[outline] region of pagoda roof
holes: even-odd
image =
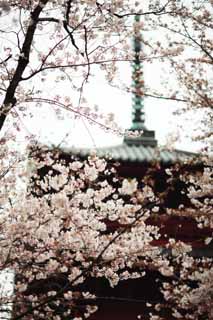
[[[159,147],[155,147],[140,145],[129,145],[124,142],[123,144],[114,146],[95,148],[78,148],[74,147],[70,148],[64,148],[60,150],[63,152],[74,155],[82,157],[86,157],[93,153],[100,157],[103,157],[107,159],[121,162],[140,163],[150,163],[159,162],[166,165],[180,162],[183,163],[188,161],[194,158],[197,158],[197,154],[191,152],[179,150],[169,150],[165,148]]]

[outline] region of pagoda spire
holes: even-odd
[[[132,76],[133,84],[133,93],[132,116],[132,130],[141,130],[145,129],[145,123],[144,100],[144,87],[143,70],[143,66],[140,60],[140,55],[142,51],[142,36],[140,31],[137,26],[140,21],[140,16],[135,16],[135,26],[133,43],[134,53],[134,59],[132,68],[133,68]]]
[[[133,82],[132,89],[133,94],[132,111],[132,123],[130,131],[138,131],[142,130],[143,132],[142,136],[130,137],[131,136],[125,137],[124,142],[129,145],[138,145],[149,146],[153,147],[157,146],[157,141],[155,138],[155,132],[146,128],[145,123],[144,95],[144,81],[143,66],[141,61],[142,43],[142,36],[141,31],[139,27],[140,17],[138,14],[135,18],[135,22],[134,26],[135,26],[133,42],[134,55],[132,77]]]

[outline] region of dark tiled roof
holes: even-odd
[[[154,147],[139,145],[138,146],[134,145],[129,145],[125,143],[117,146],[97,148],[96,149],[82,148],[68,148],[63,149],[64,152],[83,157],[85,157],[94,152],[99,156],[108,158],[116,161],[137,163],[141,163],[160,162],[166,164],[180,162],[184,162],[193,158],[197,155],[196,154],[188,152],[177,150],[173,150],[163,149],[158,147]]]

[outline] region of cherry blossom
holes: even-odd
[[[135,1],[118,0],[114,1],[26,0],[1,0],[0,11],[2,44],[0,62],[0,92],[1,96],[0,119],[1,140],[0,147],[0,272],[12,271],[14,276],[14,289],[10,294],[0,291],[0,310],[7,308],[12,319],[86,319],[97,310],[98,295],[83,289],[89,278],[98,279],[105,278],[113,289],[121,281],[145,277],[146,271],[156,271],[162,279],[160,289],[164,298],[159,302],[147,302],[147,308],[151,308],[149,320],[161,319],[164,312],[174,319],[211,319],[213,315],[212,294],[212,258],[198,258],[193,254],[193,245],[171,238],[167,239],[166,245],[156,245],[161,239],[160,226],[149,223],[149,218],[154,216],[162,222],[162,205],[164,210],[163,218],[172,216],[175,211],[163,204],[164,194],[156,193],[148,176],[141,181],[119,177],[112,165],[94,154],[85,160],[70,158],[68,162],[60,157],[60,150],[37,149],[34,137],[27,131],[27,139],[32,145],[24,156],[13,147],[19,145],[16,136],[25,127],[29,104],[40,111],[48,105],[52,107],[60,121],[70,113],[75,118],[81,118],[105,130],[132,137],[142,132],[125,132],[117,126],[112,113],[104,115],[85,98],[84,89],[97,70],[102,71],[109,84],[131,92],[135,90],[116,83],[119,63],[131,63],[134,59],[134,53],[130,47],[129,40],[141,28],[146,32],[155,32],[158,39],[142,39],[144,50],[139,57],[140,61],[151,65],[155,60],[167,63],[168,73],[161,93],[154,87],[145,87],[137,94],[155,99],[175,100],[182,104],[176,114],[193,110],[205,110],[196,139],[205,139],[207,146],[212,134],[210,130],[212,99],[212,80],[209,76],[212,65],[211,17],[212,3],[186,4],[171,0],[164,3],[160,1]],[[175,213],[195,219],[200,228],[212,227],[212,165],[207,154],[206,159],[190,165],[196,172],[186,170],[179,173],[178,166],[167,168],[168,183],[178,177],[184,184],[190,207],[181,202]],[[11,117],[13,125],[12,134],[4,133]],[[171,75],[176,78],[178,90],[172,86]],[[212,235],[202,241],[207,245],[211,245]],[[141,16],[141,22],[132,22],[132,16]],[[61,87],[70,89],[62,95],[60,91]],[[161,40],[158,36],[163,29],[165,33]],[[78,93],[76,100],[70,92]],[[56,88],[48,91],[48,86]],[[137,317],[144,319],[142,314]]]

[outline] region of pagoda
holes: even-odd
[[[180,150],[170,150],[158,146],[158,142],[155,136],[155,131],[148,129],[145,123],[144,93],[145,89],[144,81],[143,66],[141,59],[143,40],[141,30],[135,28],[133,43],[134,54],[134,58],[132,66],[132,95],[132,120],[128,135],[124,139],[122,144],[117,146],[98,148],[95,151],[97,156],[106,158],[112,163],[119,163],[117,169],[120,176],[127,178],[137,178],[141,185],[146,184],[150,186],[160,199],[160,212],[159,219],[148,219],[148,223],[160,226],[162,236],[158,244],[165,245],[170,237],[192,244],[196,248],[203,247],[203,239],[212,233],[206,228],[201,230],[197,227],[197,223],[191,217],[187,217],[187,212],[178,208],[182,205],[186,208],[191,206],[190,200],[187,196],[187,187],[180,179],[180,175],[184,172],[194,173],[203,172],[203,164],[197,154]],[[85,148],[65,148],[60,151],[67,160],[72,154],[82,159],[87,158],[93,150]],[[168,174],[168,170],[175,168],[172,179]],[[135,20],[136,25],[140,22],[140,17],[136,15]],[[169,209],[172,214],[169,219],[165,208]],[[142,135],[137,133],[142,131]]]
[[[204,241],[206,237],[212,236],[212,230],[208,228],[198,229],[196,220],[188,216],[188,210],[192,205],[187,195],[187,186],[179,177],[186,172],[193,174],[201,174],[204,168],[204,164],[198,154],[185,151],[159,147],[154,131],[148,129],[145,123],[144,93],[145,89],[144,83],[143,66],[141,59],[143,41],[141,31],[136,27],[133,40],[134,58],[132,68],[132,78],[133,82],[132,89],[132,122],[129,130],[130,134],[125,137],[122,144],[109,147],[96,148],[95,152],[97,156],[105,158],[111,163],[116,165],[118,173],[121,177],[130,179],[135,177],[141,186],[145,185],[149,185],[160,200],[160,209],[158,217],[148,218],[147,223],[160,227],[161,238],[154,244],[158,246],[165,246],[169,238],[173,238],[192,245],[195,255],[202,256],[213,256],[213,250],[206,248]],[[54,157],[54,152],[60,153],[60,159],[64,160],[68,163],[77,157],[82,160],[86,159],[95,150],[87,148],[52,148],[44,146],[44,150],[52,152]],[[43,149],[39,147],[35,154],[43,153]],[[140,17],[136,15],[135,20],[136,25],[140,21]],[[39,170],[41,176],[45,174],[45,168]],[[168,218],[168,210],[171,212]],[[171,169],[172,175],[168,174]],[[143,134],[136,134],[141,131]]]
[[[131,126],[128,130],[129,134],[125,136],[122,144],[110,147],[96,148],[95,152],[101,157],[106,157],[121,163],[121,166],[132,163],[141,165],[147,164],[149,165],[157,162],[162,164],[165,166],[179,162],[183,163],[185,161],[193,157],[195,154],[188,152],[177,150],[171,150],[159,148],[155,135],[155,131],[148,129],[145,123],[144,92],[145,91],[143,69],[143,65],[141,61],[142,47],[143,40],[141,32],[136,27],[135,30],[133,44],[134,57],[132,65],[132,95],[133,93],[132,101],[132,117]],[[62,148],[65,152],[74,154],[84,158],[91,153],[91,149],[85,148]],[[140,21],[140,17],[136,15],[135,20],[136,25]]]
[[[162,247],[162,253],[165,249],[169,238],[180,240],[185,243],[193,246],[192,255],[197,257],[208,256],[212,256],[213,248],[205,246],[205,238],[212,235],[212,230],[208,228],[199,229],[195,220],[191,217],[187,217],[187,210],[191,205],[190,200],[187,196],[187,187],[185,183],[181,181],[180,176],[183,172],[187,172],[195,174],[203,171],[204,165],[197,155],[192,153],[178,150],[169,150],[160,148],[157,141],[154,131],[148,129],[145,123],[143,66],[141,61],[142,45],[142,36],[140,31],[136,31],[133,42],[134,46],[134,56],[132,78],[133,82],[132,123],[130,129],[130,135],[126,136],[122,144],[117,146],[100,148],[96,149],[97,156],[101,157],[108,158],[111,163],[119,163],[117,169],[120,176],[130,179],[135,178],[138,180],[139,186],[149,185],[157,196],[159,200],[159,211],[158,215],[151,216],[146,220],[146,224],[157,225],[161,236],[158,240],[153,241],[153,246]],[[105,279],[88,279],[84,285],[84,290],[92,292],[98,297],[97,302],[99,308],[98,312],[90,317],[91,320],[127,320],[136,319],[141,310],[146,310],[146,301],[155,303],[162,299],[159,283],[161,282],[163,276],[156,272],[147,271],[146,276],[142,278],[123,281],[114,288],[111,288]],[[92,150],[84,148],[67,149],[59,150],[61,159],[68,163],[75,157],[82,159],[86,159]],[[45,167],[38,170],[41,177],[45,174]],[[109,225],[109,229],[117,228],[117,226]],[[142,135],[136,135],[137,131],[142,131]],[[139,17],[136,17],[136,23],[139,22]],[[171,169],[172,175],[167,174]],[[170,209],[170,215],[167,214]],[[49,147],[48,151],[52,151]]]

